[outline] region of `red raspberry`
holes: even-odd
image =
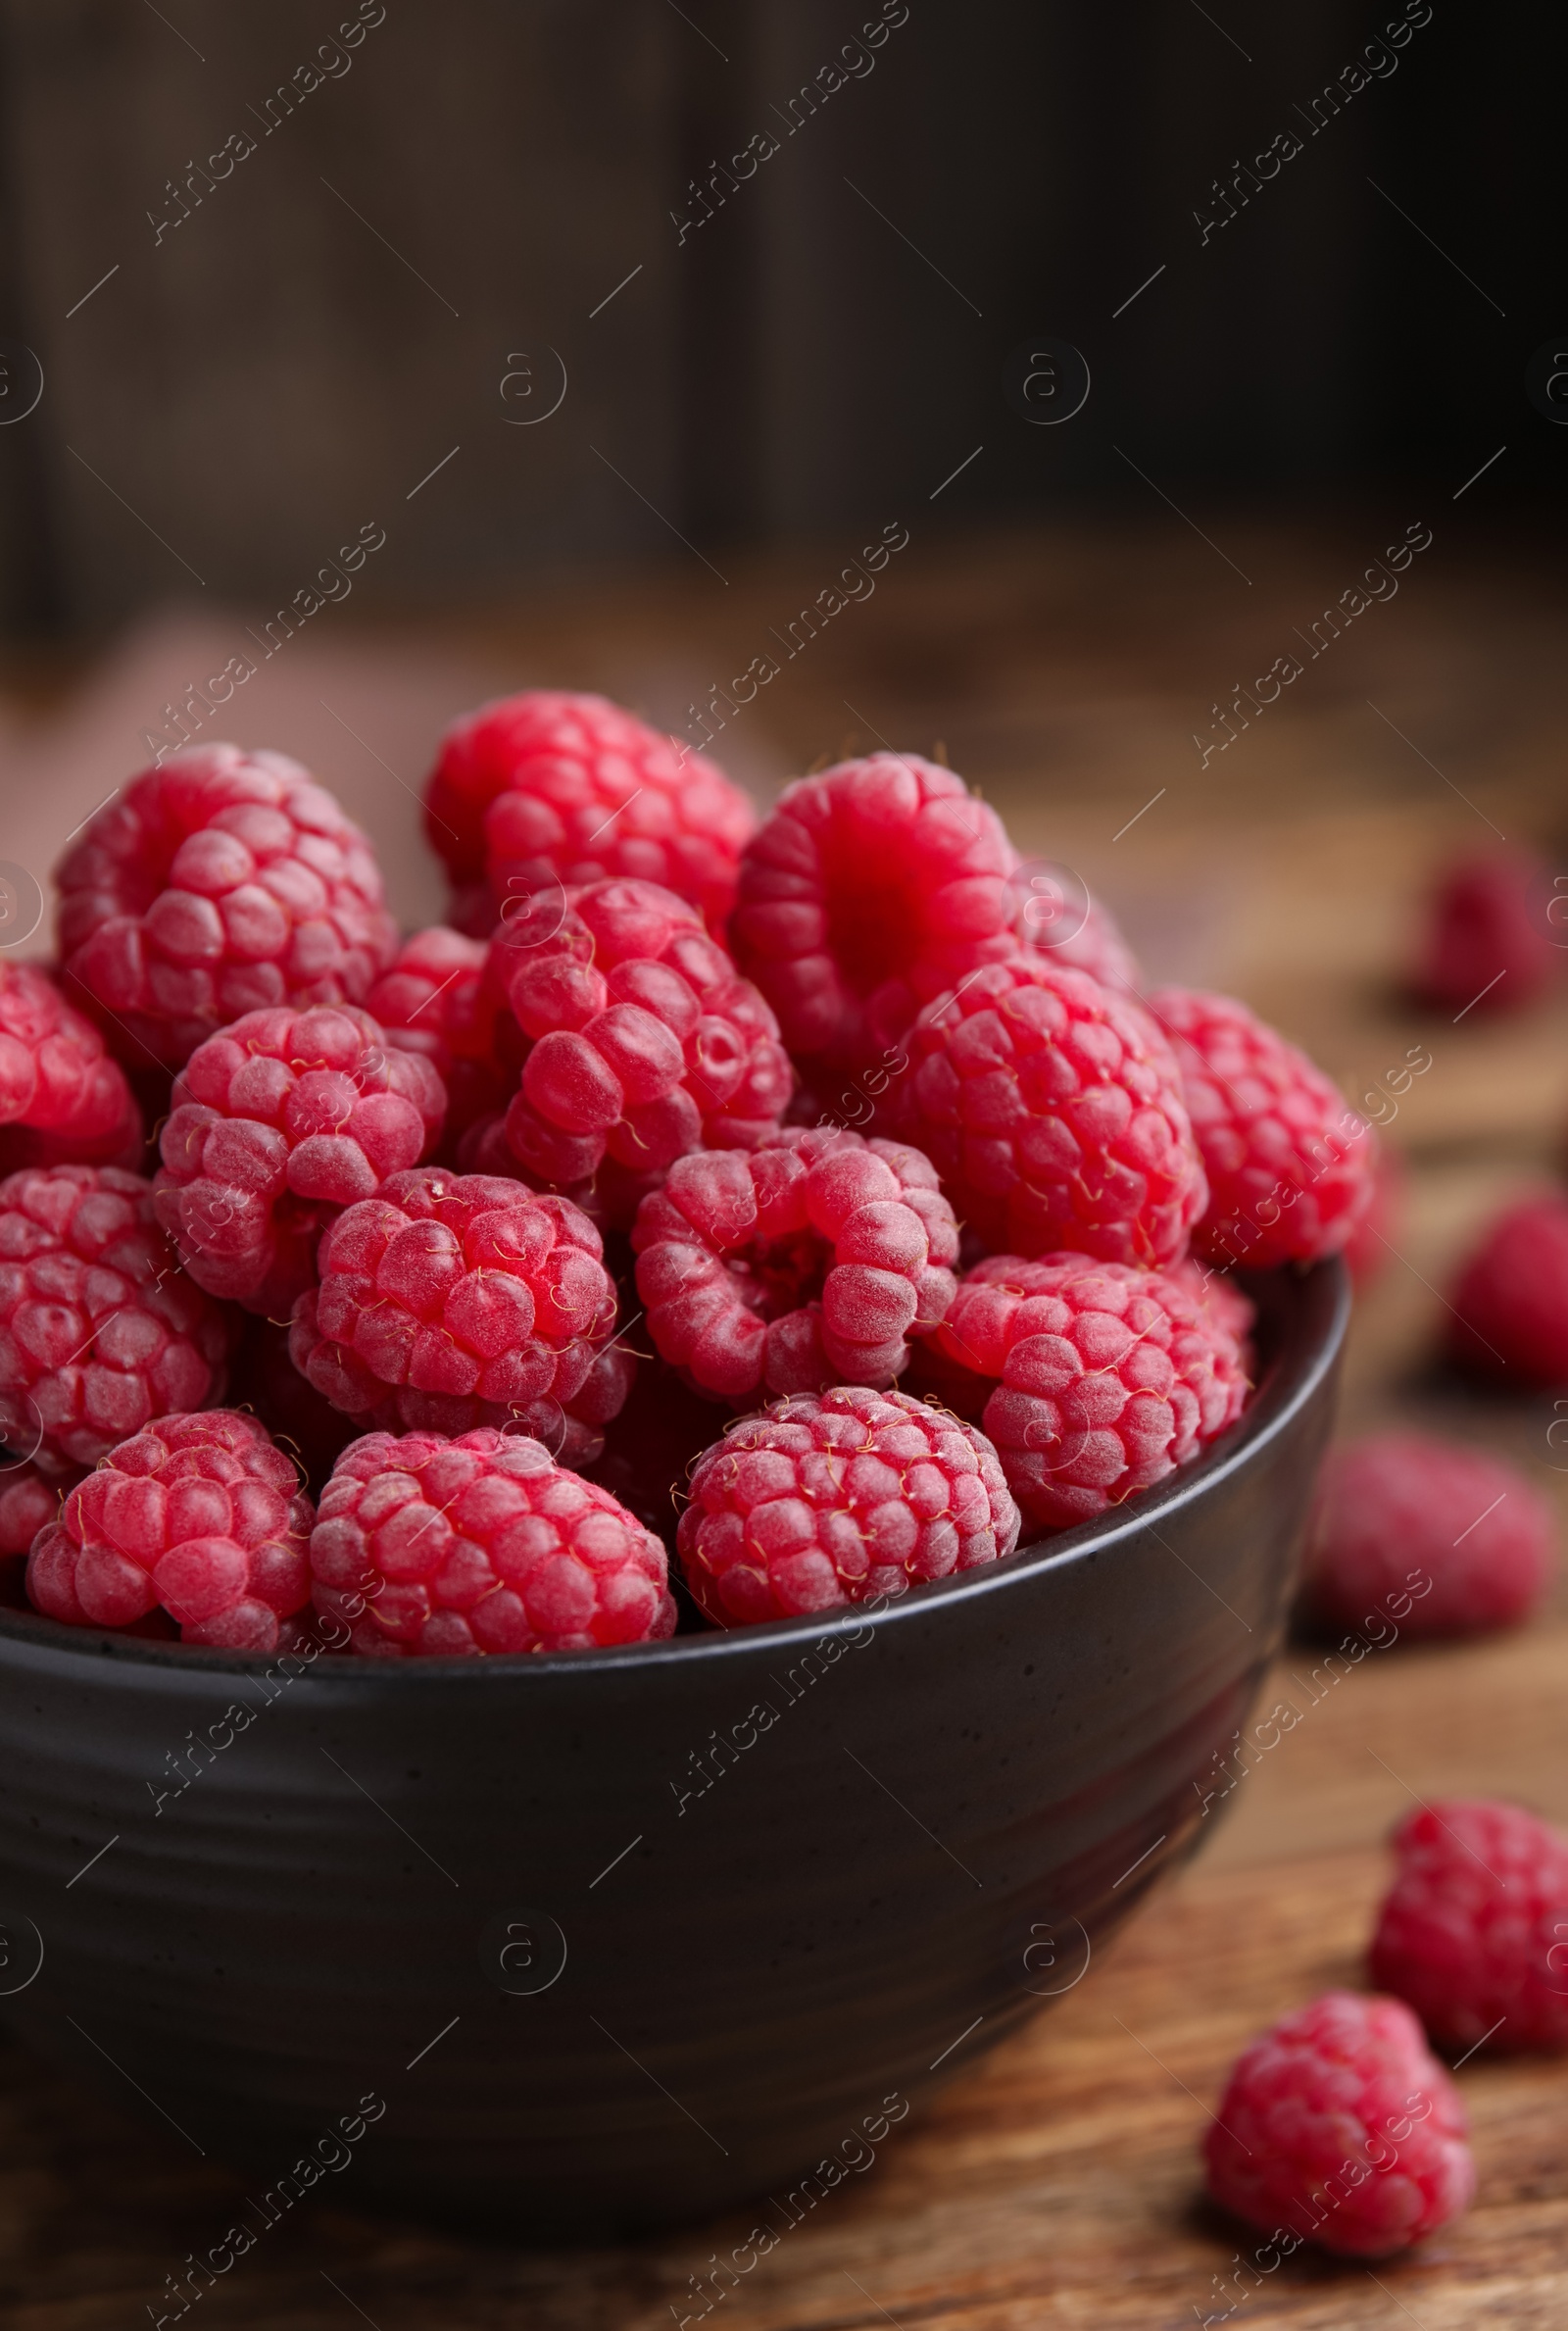
[[[955,1206],[990,1250],[1030,1256],[1070,1247],[1113,1261],[1155,1266],[1179,1259],[1206,1201],[1206,1183],[1181,1096],[1178,1071],[1162,1036],[1135,1003],[1104,990],[1086,973],[1054,967],[1036,955],[977,969],[948,996],[923,1010],[907,1039],[912,1068],[894,1088],[888,1114],[904,1136],[929,1154]]]
[[[63,1163],[111,1164],[131,1167],[139,1163],[144,1140],[141,1114],[119,1065],[109,1057],[99,1031],[66,1001],[47,974],[33,965],[10,965],[0,958],[0,1172]]]
[[[301,766],[279,754],[217,745],[183,750],[142,773],[94,816],[56,871],[61,894],[60,941],[66,975],[91,1003],[114,1050],[130,1066],[153,1059],[176,1070],[202,1041],[243,1014],[275,1006],[358,1003],[396,949],[396,931],[383,904],[380,874],[365,837]]]
[[[468,886],[462,905],[468,927],[487,935],[510,901],[614,876],[658,882],[697,908],[715,931],[721,931],[734,896],[736,862],[757,821],[749,800],[712,762],[649,727],[619,707],[596,695],[533,689],[487,704],[460,719],[446,733],[427,788],[426,834],[457,884]]]
[[[220,1309],[183,1273],[155,1216],[152,1185],[122,1169],[75,1165],[17,1172],[0,1183],[0,1438],[53,1475],[72,1465],[90,1465],[159,1417],[198,1407],[220,1397],[230,1338]]]
[[[58,1478],[48,1479],[28,1463],[0,1473],[0,1557],[25,1557],[40,1529],[57,1519],[63,1494],[75,1483],[74,1469]]]
[[[173,1109],[162,1131],[156,1208],[199,1286],[264,1314],[282,1312],[315,1280],[315,1247],[324,1223],[428,1154],[440,1131],[446,1096],[439,1075],[423,1057],[388,1044],[377,1021],[352,1007],[252,1012],[196,1049],[173,1088]]]
[[[1446,1012],[1507,1013],[1531,1003],[1551,988],[1561,976],[1565,959],[1559,948],[1568,931],[1551,929],[1550,915],[1556,904],[1548,871],[1525,853],[1502,850],[1478,857],[1471,853],[1441,874],[1430,898],[1412,984],[1422,1000]]]
[[[500,1000],[484,976],[489,945],[440,924],[414,933],[404,942],[390,969],[383,973],[367,996],[366,1008],[379,1021],[390,1043],[424,1056],[438,1071],[449,1097],[442,1152],[454,1154],[460,1137],[479,1119],[503,1110],[515,1083],[515,1071],[499,1059],[497,1022]]]
[[[570,1463],[599,1454],[603,1425],[621,1406],[633,1366],[628,1354],[605,1350],[614,1329],[615,1294],[597,1229],[569,1200],[536,1195],[515,1181],[427,1168],[392,1175],[377,1197],[350,1207],[325,1232],[318,1253],[320,1287],[296,1302],[290,1347],[296,1367],[341,1412],[417,1431],[455,1434],[514,1421],[552,1441]]]
[[[965,1276],[930,1349],[945,1395],[962,1412],[976,1415],[998,1451],[1010,1490],[1027,1518],[1047,1529],[1062,1528],[1104,1513],[1188,1463],[1240,1415],[1249,1390],[1242,1354],[1220,1308],[1206,1304],[1173,1274],[1063,1253],[1034,1261],[992,1256]]]
[[[1387,1432],[1333,1452],[1323,1476],[1306,1568],[1306,1586],[1315,1612],[1329,1622],[1363,1629],[1396,1598],[1404,1608],[1392,1613],[1406,1637],[1464,1634],[1516,1622],[1540,1605],[1553,1572],[1555,1524],[1553,1510],[1517,1468],[1473,1450],[1414,1432]]]
[[[719,1625],[752,1623],[858,1603],[996,1561],[1014,1551],[1020,1520],[992,1445],[975,1427],[905,1394],[845,1385],[821,1395],[790,1398],[736,1423],[698,1462],[676,1537],[688,1584],[705,1612]]]
[[[1485,2040],[1497,2050],[1568,2047],[1568,1838],[1519,1807],[1495,1801],[1451,1799],[1417,1808],[1394,1833],[1397,1874],[1382,1908],[1369,1955],[1373,1979],[1414,2009],[1436,2045],[1470,2051]]]
[[[1085,970],[1104,987],[1136,994],[1143,986],[1141,969],[1109,909],[1086,891],[1069,869],[1037,860],[1019,862],[1009,878],[1018,906],[1015,928],[1020,944],[1061,967]]]
[[[577,1651],[667,1637],[676,1623],[663,1546],[607,1491],[557,1465],[536,1439],[478,1428],[450,1441],[432,1433],[369,1434],[345,1450],[323,1494],[310,1551],[316,1608],[350,1627],[353,1650],[381,1658]]]
[[[1019,952],[1012,926],[1019,904],[1008,882],[1015,859],[1001,822],[953,772],[915,757],[885,752],[837,766],[789,785],[744,854],[730,934],[740,967],[755,980],[776,1014],[791,1054],[808,1057],[808,1068],[859,1072],[905,1033],[920,1009],[982,965]]]
[[[514,1159],[530,1180],[568,1189],[599,1177],[610,1219],[629,1227],[639,1196],[677,1157],[698,1148],[751,1147],[777,1122],[789,1098],[793,1078],[772,1013],[685,903],[654,883],[619,879],[589,886],[557,913],[510,922],[491,947],[490,973],[507,996],[526,1043],[520,1088],[506,1114],[505,1137]]]
[[[909,1362],[908,1337],[934,1329],[954,1297],[957,1227],[930,1162],[915,1150],[849,1132],[789,1127],[770,1134],[755,1152],[694,1152],[674,1163],[662,1188],[642,1200],[632,1237],[640,1294],[658,1352],[700,1390],[748,1408],[770,1395],[821,1391],[838,1382],[887,1387]]]
[[[1453,1354],[1466,1364],[1522,1386],[1568,1384],[1568,1197],[1552,1191],[1514,1204],[1493,1222],[1459,1273],[1451,1301],[1448,1336]]]
[[[285,1620],[310,1601],[308,1547],[315,1509],[299,1490],[294,1467],[255,1417],[234,1411],[211,1410],[195,1414],[172,1413],[122,1443],[67,1498],[59,1520],[42,1530],[28,1561],[27,1590],[35,1609],[68,1624],[124,1628],[161,1607],[178,1621],[182,1641],[226,1649],[267,1652],[277,1649]]]
[[[1430,2055],[1415,2017],[1396,2000],[1335,1991],[1286,2016],[1242,2053],[1203,2143],[1208,2188],[1215,2200],[1253,2226],[1355,2257],[1384,2257],[1421,2239],[1463,2211],[1473,2196],[1475,2177],[1462,2103],[1446,2070]]]

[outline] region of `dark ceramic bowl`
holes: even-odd
[[[278,1665],[0,1616],[0,2004],[16,2030],[193,2148],[243,2165],[260,2226],[316,2185],[346,2207],[394,2207],[550,2239],[655,2227],[786,2185],[827,2158],[861,2166],[925,2093],[1077,1981],[1114,1924],[1218,1815],[1215,1761],[1244,1719],[1284,1626],[1309,1490],[1329,1425],[1348,1299],[1342,1268],[1259,1279],[1261,1381],[1247,1417],[1199,1463],[1116,1515],[864,1612],[581,1657]]]

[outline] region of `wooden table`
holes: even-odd
[[[1420,883],[1434,862],[1505,833],[1554,846],[1568,720],[1552,690],[1560,595],[1517,557],[1436,539],[1394,603],[1373,607],[1234,748],[1202,765],[1191,738],[1225,682],[1251,679],[1398,527],[1225,528],[1225,550],[1253,578],[1247,588],[1173,520],[1145,534],[1086,533],[933,546],[824,633],[719,746],[760,783],[877,730],[915,750],[937,740],[1008,818],[1022,847],[1066,860],[1124,913],[1155,974],[1233,987],[1310,1045],[1353,1092],[1422,1041],[1435,1059],[1391,1130],[1409,1179],[1387,1268],[1358,1311],[1347,1378],[1348,1427],[1405,1417],[1509,1453],[1568,1506],[1568,1455],[1547,1443],[1552,1401],[1479,1401],[1432,1367],[1445,1279],[1467,1237],[1505,1192],[1552,1169],[1568,1121],[1568,1003],[1504,1021],[1431,1019],[1401,1001],[1396,977]],[[730,2331],[1174,2326],[1221,2313],[1238,2290],[1215,2291],[1242,2242],[1201,2201],[1195,2148],[1231,2058],[1257,2028],[1328,1984],[1353,1983],[1387,1867],[1381,1840],[1417,1794],[1509,1793],[1568,1821],[1568,1601],[1553,1612],[1517,1635],[1472,1646],[1390,1650],[1307,1706],[1288,1652],[1278,1685],[1305,1716],[1237,1790],[1226,1826],[1049,2013],[968,2069],[888,2145],[872,2178],[835,2193],[711,2312]],[[751,2217],[616,2252],[543,2257],[319,2209],[303,2212],[199,2304],[203,2324],[342,2331],[367,2318],[381,2331],[650,2331],[695,2312],[688,2278],[743,2238]],[[168,2273],[223,2219],[233,2181],[12,2050],[0,2058],[0,2279],[17,2331],[95,2331],[146,2321]],[[1558,2326],[1568,2319],[1568,2064],[1474,2058],[1458,2074],[1472,2116],[1481,2192],[1470,2215],[1407,2259],[1368,2270],[1300,2256],[1239,2303],[1234,2322],[1303,2326]],[[674,721],[702,680],[743,670],[756,640],[820,583],[805,553],[732,573],[729,595],[674,573],[496,613],[464,641],[513,678],[606,685]]]

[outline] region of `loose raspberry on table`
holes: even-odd
[[[283,1313],[316,1280],[315,1252],[321,1230],[344,1207],[371,1196],[389,1176],[414,1166],[429,1153],[440,1133],[446,1098],[440,1077],[426,1058],[392,1045],[369,1014],[350,1006],[295,1011],[285,1008],[248,1014],[196,1049],[173,1086],[173,1108],[160,1135],[163,1164],[155,1182],[157,1212],[199,1286],[264,1314]]]
[[[752,805],[715,763],[660,733],[602,696],[531,689],[485,705],[460,719],[445,734],[427,788],[425,833],[458,886],[457,918],[479,936],[489,936],[499,912],[534,895],[618,876],[657,882],[694,906],[718,934],[733,901],[738,855],[757,824]]]
[[[904,1036],[919,1010],[977,968],[1020,951],[1013,925],[1020,906],[1008,882],[1016,859],[999,818],[952,772],[914,756],[881,752],[791,783],[745,851],[729,934],[740,968],[755,980],[778,1017],[786,1045],[814,1078],[820,1070],[859,1073]]]
[[[39,1530],[58,1517],[62,1498],[78,1477],[74,1467],[61,1476],[45,1477],[32,1463],[22,1463],[0,1472],[0,1557],[26,1557]]]
[[[686,903],[650,881],[616,880],[591,885],[550,913],[510,918],[491,945],[490,974],[507,997],[525,1043],[520,1085],[506,1114],[504,1136],[518,1169],[535,1182],[570,1191],[597,1177],[609,1219],[628,1228],[639,1198],[676,1158],[698,1148],[750,1147],[780,1120],[794,1080],[772,1013]]]
[[[643,1199],[632,1235],[639,1289],[656,1348],[699,1390],[747,1408],[771,1395],[821,1391],[842,1382],[886,1388],[907,1365],[910,1337],[931,1332],[953,1301],[958,1229],[928,1159],[905,1145],[844,1131],[791,1127],[769,1134],[756,1151],[693,1152],[672,1165],[662,1188]]]
[[[16,1457],[32,1459],[47,1473],[95,1464],[119,1443],[166,1414],[192,1410],[220,1397],[230,1341],[230,1328],[219,1306],[185,1274],[156,1218],[151,1184],[120,1168],[75,1165],[23,1170],[0,1181],[0,1438]]]
[[[1516,1466],[1419,1432],[1378,1433],[1332,1452],[1321,1480],[1305,1569],[1306,1597],[1313,1615],[1334,1624],[1368,1628],[1381,1614],[1396,1617],[1400,1633],[1413,1637],[1468,1633],[1515,1623],[1540,1606],[1554,1569],[1555,1519],[1551,1507]]]
[[[366,998],[366,1009],[380,1022],[390,1043],[425,1056],[440,1076],[447,1092],[448,1106],[441,1155],[451,1158],[462,1135],[479,1119],[504,1110],[516,1079],[516,1066],[501,1059],[497,1025],[502,1000],[484,975],[489,944],[440,924],[417,931],[405,940],[391,967],[379,977]]]
[[[262,1652],[277,1649],[287,1619],[310,1602],[309,1542],[315,1509],[299,1489],[294,1466],[253,1415],[211,1409],[196,1414],[172,1413],[121,1444],[66,1500],[59,1520],[43,1529],[28,1560],[27,1592],[36,1610],[67,1624],[125,1628],[161,1607],[178,1623],[181,1640],[210,1647]]]
[[[1453,1356],[1468,1366],[1519,1387],[1568,1385],[1568,1197],[1551,1191],[1511,1205],[1493,1221],[1461,1269],[1452,1292],[1447,1334]]]
[[[1558,982],[1568,962],[1546,918],[1553,901],[1550,871],[1526,853],[1505,849],[1481,856],[1469,855],[1441,872],[1427,902],[1425,926],[1419,944],[1412,984],[1420,999],[1443,1011],[1504,1015],[1534,1002]]]
[[[723,1627],[786,1617],[862,1602],[991,1562],[1013,1552],[1021,1524],[994,1448],[976,1427],[905,1394],[845,1385],[823,1394],[786,1399],[734,1424],[698,1462],[676,1536],[690,1589],[707,1614]]]
[[[355,1653],[403,1657],[578,1651],[667,1637],[676,1625],[664,1548],[609,1491],[559,1466],[538,1440],[482,1427],[449,1440],[432,1433],[370,1434],[345,1450],[323,1494],[310,1549],[316,1610],[349,1627]]]
[[[139,775],[92,817],[58,868],[61,950],[67,991],[98,1017],[113,1052],[128,1066],[181,1067],[197,1046],[227,1023],[254,1010],[360,1002],[396,948],[396,930],[383,903],[380,873],[366,838],[302,766],[279,754],[216,745],[184,749]]]
[[[1369,1128],[1310,1060],[1233,998],[1167,987],[1150,998],[1150,1009],[1170,1041],[1180,1073],[1183,1096],[1209,1184],[1209,1204],[1193,1236],[1196,1249],[1210,1261],[1261,1268],[1287,1262],[1317,1262],[1344,1249],[1370,1205],[1374,1187],[1374,1155]]]
[[[578,1208],[561,1197],[537,1195],[516,1181],[427,1167],[391,1176],[376,1197],[351,1207],[327,1229],[318,1248],[319,1288],[297,1299],[289,1343],[295,1365],[335,1408],[382,1426],[454,1434],[514,1422],[545,1440],[569,1463],[587,1462],[602,1449],[603,1427],[623,1402],[634,1363],[624,1351],[611,1348],[617,1307],[599,1233]]]
[[[1288,2015],[1242,2053],[1202,2143],[1209,2191],[1217,2202],[1256,2228],[1292,2234],[1336,2254],[1366,2258],[1387,2256],[1421,2239],[1465,2210],[1475,2190],[1474,2164],[1465,2139],[1466,2114],[1450,2076],[1429,2052],[1415,2016],[1397,2000],[1336,1991]]]
[[[1393,1835],[1398,1869],[1383,1905],[1370,1951],[1371,1978],[1416,2010],[1434,2043],[1460,2052],[1483,2043],[1498,2051],[1568,2047],[1568,1838],[1520,1807],[1497,1801],[1446,1799],[1416,1809]]]
[[[1181,1095],[1179,1074],[1163,1036],[1135,1004],[1102,988],[1088,975],[1028,955],[981,967],[921,1014],[906,1040],[912,1067],[892,1089],[887,1113],[897,1131],[931,1157],[956,1212],[991,1251],[1033,1256],[1070,1247],[1107,1260],[1155,1266],[1183,1256],[1191,1228],[1204,1211],[1208,1189]]]
[[[141,1113],[120,1066],[108,1054],[100,1031],[68,1002],[45,971],[29,964],[11,965],[0,959],[0,1172],[63,1163],[108,1164],[133,1168],[139,1162],[144,1139]]]
[[[1241,1414],[1249,1388],[1243,1353],[1225,1317],[1174,1275],[1062,1253],[1031,1261],[1005,1255],[990,1258],[966,1274],[921,1364],[921,1381],[930,1380],[959,1413],[974,1415],[996,1447],[1009,1489],[1027,1518],[1047,1530],[1067,1527],[1104,1513],[1187,1463]]]

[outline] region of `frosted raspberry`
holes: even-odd
[[[1337,2254],[1364,2257],[1385,2257],[1419,2240],[1466,2209],[1476,2183],[1463,2107],[1447,2071],[1430,2055],[1415,2017],[1397,2000],[1332,1991],[1284,2018],[1242,2053],[1202,2143],[1209,2190],[1218,2203],[1271,2235],[1280,2228]]]
[[[1415,1432],[1385,1432],[1332,1452],[1322,1477],[1306,1567],[1306,1586],[1313,1612],[1327,1622],[1361,1629],[1392,1609],[1401,1634],[1413,1637],[1474,1632],[1517,1622],[1540,1605],[1554,1569],[1555,1518],[1551,1508],[1517,1468],[1477,1451]]]
[[[887,1113],[899,1131],[930,1156],[956,1210],[991,1251],[1034,1256],[1068,1247],[1114,1261],[1155,1265],[1178,1259],[1206,1202],[1206,1184],[1166,1041],[1136,1005],[1102,988],[1087,974],[1022,956],[982,967],[922,1013],[907,1038],[911,1070],[893,1087]]]
[[[261,1313],[280,1313],[314,1281],[316,1245],[325,1223],[428,1154],[440,1131],[446,1095],[429,1061],[390,1044],[368,1014],[350,1007],[252,1012],[196,1049],[173,1088],[173,1108],[162,1130],[156,1208],[199,1286]]]
[[[318,1253],[320,1287],[296,1302],[290,1347],[297,1368],[339,1410],[381,1425],[395,1419],[409,1430],[455,1434],[514,1422],[547,1440],[569,1462],[588,1461],[602,1447],[602,1427],[624,1401],[632,1365],[629,1356],[606,1349],[614,1330],[615,1295],[599,1233],[578,1208],[563,1198],[538,1196],[515,1181],[424,1168],[391,1176],[377,1197],[349,1208],[324,1234]]]
[[[0,1172],[63,1163],[111,1164],[130,1167],[139,1163],[143,1134],[141,1114],[119,1065],[108,1056],[100,1032],[65,999],[46,973],[30,964],[11,965],[0,958]]]
[[[520,1089],[507,1111],[504,1134],[517,1167],[535,1182],[570,1190],[597,1176],[610,1218],[628,1227],[640,1195],[675,1159],[695,1148],[750,1147],[779,1120],[790,1094],[793,1076],[771,1012],[684,902],[654,883],[621,879],[589,886],[540,924],[514,918],[491,946],[490,972],[506,995],[525,1041]]]
[[[1232,998],[1167,987],[1153,995],[1149,1006],[1170,1042],[1180,1070],[1182,1091],[1209,1184],[1209,1206],[1194,1233],[1197,1249],[1211,1261],[1266,1268],[1287,1261],[1316,1262],[1343,1249],[1371,1203],[1375,1170],[1369,1129],[1308,1058]]]
[[[449,1097],[442,1155],[454,1154],[460,1137],[480,1118],[502,1112],[515,1084],[515,1065],[504,1063],[499,1055],[497,1021],[502,999],[485,976],[488,943],[437,924],[415,933],[404,942],[394,962],[371,988],[365,1002],[392,1044],[423,1055],[439,1073]]]
[[[720,1625],[752,1623],[858,1603],[993,1562],[1014,1551],[1020,1520],[992,1445],[977,1428],[906,1394],[850,1386],[776,1402],[761,1413],[736,1422],[698,1462],[676,1538],[688,1584],[705,1612]]]
[[[279,754],[218,745],[182,750],[139,775],[91,818],[56,871],[61,894],[60,942],[69,993],[88,998],[112,1048],[125,1065],[180,1067],[200,1043],[242,1015],[264,1008],[360,1002],[396,948],[396,932],[383,904],[380,874],[366,839],[303,767]]]
[[[299,1489],[294,1466],[255,1417],[232,1411],[211,1410],[196,1414],[172,1413],[122,1443],[66,1500],[59,1521],[44,1528],[28,1560],[27,1590],[35,1609],[68,1624],[124,1628],[160,1607],[177,1621],[183,1642],[263,1653],[278,1648],[282,1622],[310,1601],[308,1546],[315,1509]]]
[[[747,1408],[771,1395],[824,1390],[838,1382],[887,1387],[908,1364],[910,1336],[931,1331],[953,1301],[958,1229],[928,1160],[907,1147],[847,1131],[779,1128],[754,1152],[694,1152],[674,1163],[661,1189],[643,1199],[632,1235],[639,1290],[655,1345],[698,1389]]]
[[[459,719],[446,733],[427,788],[426,834],[461,890],[466,926],[487,935],[508,903],[534,894],[622,876],[659,883],[698,909],[718,933],[733,900],[737,860],[757,821],[749,801],[714,763],[682,747],[601,696],[535,689],[486,704]]]
[[[1456,2050],[1472,2050],[1484,2040],[1496,2051],[1568,2047],[1568,1839],[1530,1812],[1501,1801],[1448,1799],[1418,1808],[1397,1827],[1393,1842],[1398,1864],[1395,1882],[1382,1907],[1370,1953],[1372,1978],[1416,2010],[1434,2043]]]
[[[0,1472],[0,1557],[25,1557],[40,1529],[58,1518],[62,1497],[78,1477],[74,1469],[59,1477],[47,1478],[28,1463]]]
[[[1242,1352],[1221,1309],[1205,1303],[1174,1275],[1064,1253],[1034,1260],[993,1256],[966,1274],[929,1349],[935,1380],[954,1407],[977,1418],[996,1447],[1010,1490],[1027,1518],[1046,1529],[1063,1528],[1106,1512],[1188,1463],[1240,1415],[1249,1390]]]
[[[1455,1356],[1468,1365],[1519,1387],[1568,1384],[1568,1197],[1551,1191],[1514,1204],[1494,1220],[1462,1268],[1452,1293],[1447,1336]]]
[[[534,1439],[481,1427],[450,1441],[434,1433],[370,1434],[346,1449],[323,1494],[310,1551],[316,1608],[349,1627],[355,1652],[384,1657],[579,1651],[662,1638],[673,1633],[676,1616],[663,1546],[605,1489],[558,1466]]]
[[[1506,1014],[1536,1000],[1558,982],[1567,960],[1554,940],[1566,935],[1550,927],[1551,877],[1544,868],[1523,852],[1500,850],[1478,857],[1472,853],[1441,873],[1428,902],[1413,981],[1416,992],[1426,1002],[1446,1012],[1474,1011],[1478,1015]]]
[[[221,1394],[230,1336],[227,1323],[212,1299],[191,1282],[156,1220],[151,1184],[119,1168],[74,1165],[16,1172],[0,1183],[0,1439],[53,1475],[72,1465],[93,1465],[119,1443],[164,1415],[199,1408]]]
[[[998,818],[954,773],[916,757],[886,752],[836,766],[789,786],[745,851],[730,934],[739,966],[759,986],[777,1016],[786,1043],[813,1074],[820,1068],[858,1072],[903,1035],[919,1010],[976,968],[1019,950],[1012,926],[1019,905],[1008,883],[1015,857]]]

